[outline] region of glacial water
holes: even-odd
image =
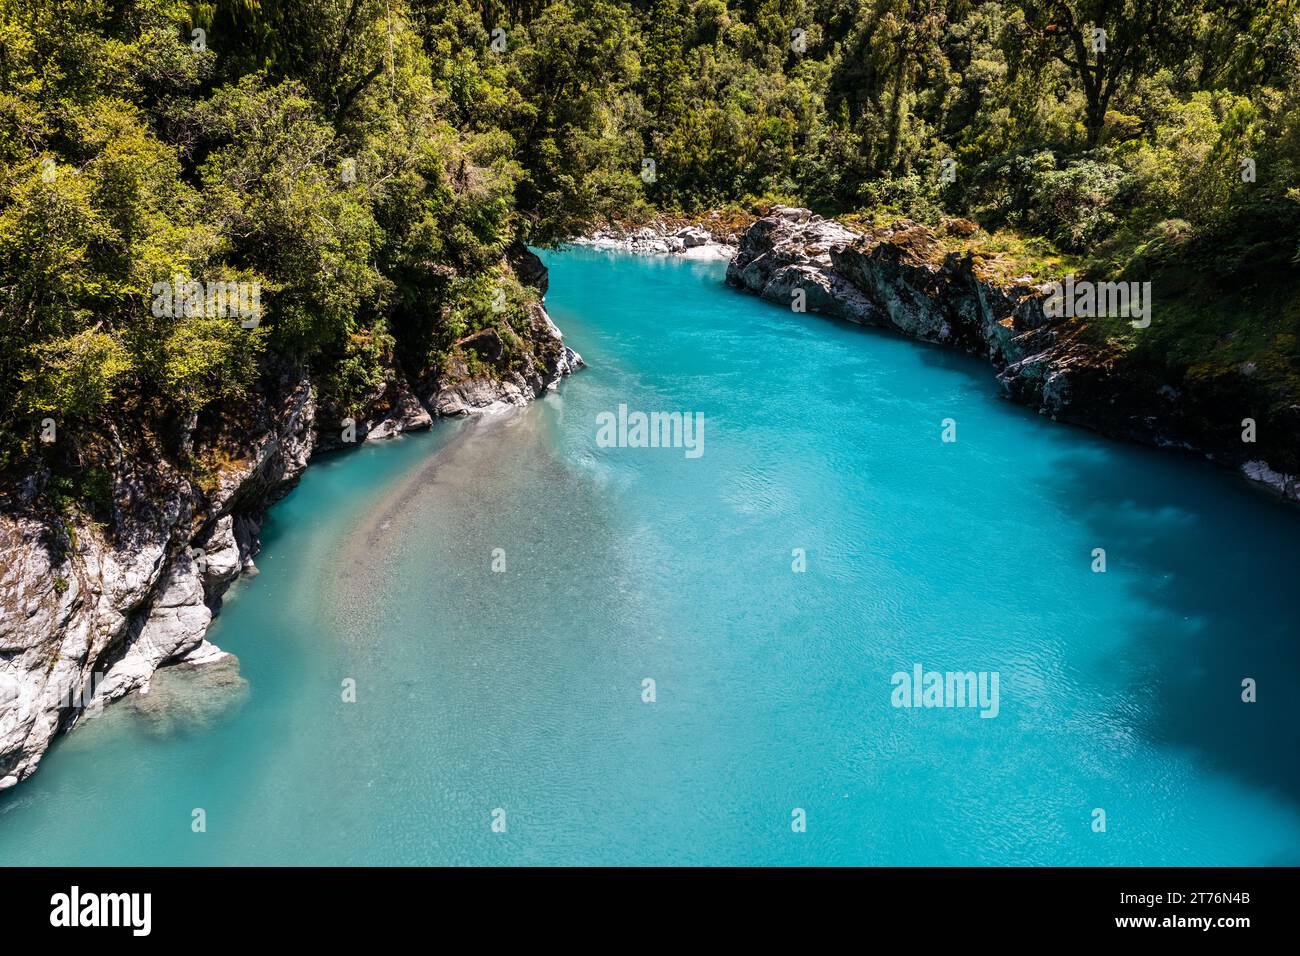
[[[1300,516],[1201,461],[1113,443],[1003,402],[983,361],[760,302],[723,286],[721,265],[572,251],[550,254],[552,314],[591,366],[532,407],[317,461],[266,522],[260,574],[235,586],[209,637],[241,658],[243,692],[194,676],[164,680],[154,707],[117,705],[57,743],[32,779],[0,797],[0,864],[1300,864],[1300,605]],[[629,410],[702,412],[705,453],[689,459],[683,449],[599,447],[596,418],[625,404]],[[998,672],[998,710],[892,707],[892,674],[924,670]],[[1257,681],[1257,703],[1241,702],[1243,678]],[[956,420],[956,442],[940,441],[945,418]],[[1095,548],[1106,549],[1106,573],[1092,572]],[[1094,810],[1105,810],[1106,832],[1093,832]],[[805,811],[806,833],[791,827],[795,808]]]

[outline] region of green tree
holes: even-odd
[[[1069,68],[1081,87],[1086,103],[1083,121],[1089,147],[1099,143],[1107,112],[1118,92],[1131,88],[1143,71],[1178,58],[1189,48],[1193,37],[1191,14],[1196,6],[1193,0],[1016,0],[1024,12],[1026,24],[1053,57]]]

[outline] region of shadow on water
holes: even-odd
[[[987,359],[974,354],[957,350],[947,346],[917,341],[902,337],[906,340],[913,342],[919,351],[919,359],[925,366],[959,374],[965,378],[981,392],[990,395],[1000,395],[1000,389],[997,382],[997,370]]]
[[[1124,688],[1136,719],[1136,729],[1154,745],[1192,753],[1207,769],[1228,773],[1256,791],[1270,792],[1300,806],[1300,761],[1277,756],[1300,753],[1294,702],[1300,694],[1300,610],[1293,581],[1300,559],[1300,514],[1203,462],[1144,449],[1097,447],[1067,454],[1057,460],[1043,491],[1063,509],[1078,517],[1107,551],[1108,567],[1150,611],[1151,624],[1141,624],[1124,637],[1113,657],[1099,661]],[[1249,677],[1257,681],[1258,703],[1242,702],[1242,680]]]
[[[806,313],[799,317],[811,322],[823,322],[852,333],[904,344],[915,351],[920,363],[928,367],[960,374],[974,393],[989,396],[1001,396],[996,369],[988,359],[980,355],[937,343],[921,340],[892,328],[866,325],[822,313]],[[783,313],[789,310],[776,303],[755,297],[755,301]]]

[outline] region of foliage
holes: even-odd
[[[92,328],[69,336],[48,339],[30,347],[31,363],[23,375],[22,405],[27,411],[38,414],[51,414],[59,417],[87,415],[108,401],[118,380],[131,369],[129,353],[110,335]]]
[[[245,400],[261,376],[287,364],[310,364],[329,399],[349,408],[374,389],[393,361],[414,378],[433,375],[466,335],[496,328],[511,363],[520,361],[529,297],[502,265],[517,243],[555,244],[599,221],[641,219],[657,211],[689,214],[769,196],[802,202],[827,215],[976,218],[993,253],[1055,269],[1067,260],[1110,275],[1161,269],[1219,278],[1290,274],[1300,253],[1300,0],[485,0],[78,0],[0,0],[0,469],[32,468],[34,415],[51,415],[73,432],[128,412],[179,446],[176,425]],[[260,324],[248,329],[231,317],[152,308],[157,282],[251,282],[261,290]]]

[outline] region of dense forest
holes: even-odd
[[[904,215],[928,224],[959,215],[979,223],[983,242],[1042,273],[1065,269],[1165,277],[1163,320],[1145,343],[1200,375],[1249,359],[1278,390],[1300,395],[1297,288],[1300,247],[1300,0],[523,0],[483,3],[449,0],[0,0],[0,470],[26,475],[63,453],[39,441],[47,419],[74,437],[130,421],[146,432],[239,406],[275,363],[309,364],[323,402],[346,413],[396,356],[416,376],[438,368],[465,333],[495,325],[509,347],[535,294],[508,266],[521,244],[552,245],[597,223],[789,202],[863,223]],[[193,280],[259,290],[240,321],[185,304]],[[93,480],[68,492],[94,497]]]

